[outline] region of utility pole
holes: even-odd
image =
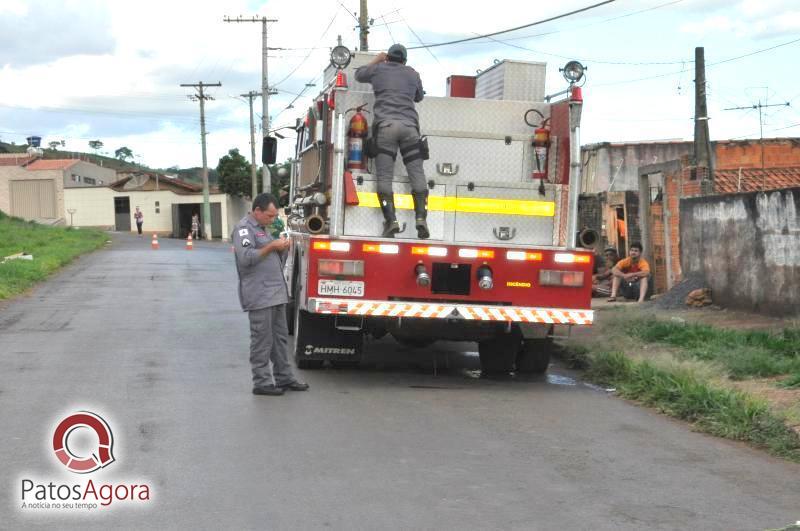
[[[250,115],[250,134],[251,156],[251,198],[254,199],[257,194],[257,176],[255,142],[255,130],[253,110],[253,99],[259,95],[259,93],[255,91],[251,91],[246,94],[240,95],[243,97],[247,97],[249,101]]]
[[[709,129],[708,125],[707,98],[704,56],[704,47],[695,47],[695,96],[694,141],[695,165],[699,168],[706,168],[708,178],[712,178],[712,167],[710,149]]]
[[[203,194],[203,232],[206,240],[211,240],[211,216],[209,198],[209,191],[206,144],[205,113],[205,100],[213,100],[213,97],[204,94],[204,87],[222,87],[220,82],[214,84],[204,83],[201,81],[196,84],[181,84],[180,87],[192,87],[198,90],[197,94],[188,97],[194,101],[199,100],[200,104],[201,146],[202,144],[202,172]]]
[[[759,115],[760,137],[761,163],[761,168],[763,169],[765,165],[764,155],[763,120],[762,109],[772,107],[783,107],[790,106],[790,102],[786,102],[778,104],[762,104],[760,99],[757,104],[746,106],[737,107],[722,109],[726,111],[733,110],[745,110],[758,109]]]
[[[369,25],[367,0],[360,0],[359,24],[360,46],[360,51],[368,51],[368,41]]]
[[[260,17],[256,16],[249,18],[244,18],[240,17],[232,18],[226,16],[223,20],[227,22],[243,23],[244,22],[261,22],[262,26],[262,137],[267,137],[269,134],[269,106],[268,104],[270,92],[268,84],[268,63],[267,24],[270,22],[277,22],[277,19],[269,19],[264,16]],[[262,177],[263,191],[269,193],[271,190],[271,175],[267,164],[264,164],[262,170]]]

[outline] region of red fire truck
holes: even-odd
[[[370,86],[355,81],[354,70],[375,56],[334,47],[320,94],[297,125],[298,136],[287,214],[293,244],[285,273],[292,296],[289,321],[296,340],[296,363],[302,369],[318,368],[326,361],[355,363],[361,359],[364,335],[380,337],[388,333],[401,342],[422,347],[438,339],[477,342],[483,372],[544,372],[548,368],[553,334],[558,327],[591,326],[594,317],[590,306],[593,251],[577,246],[577,203],[580,175],[578,134],[582,102],[579,83],[584,67],[572,61],[562,70],[569,84],[565,91],[545,97],[545,63],[500,60],[473,78],[453,77],[446,97],[427,97],[417,106],[422,134],[427,136],[431,157],[424,162],[428,182],[430,239],[417,240],[410,186],[400,157],[395,168],[394,189],[398,220],[404,229],[394,238],[382,238],[382,220],[371,163],[363,158],[362,143],[374,97]]]

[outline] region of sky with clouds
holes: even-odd
[[[221,82],[223,87],[208,89],[214,100],[207,103],[208,155],[209,167],[234,146],[249,157],[249,108],[240,94],[261,88],[261,24],[223,22],[224,17],[263,15],[279,20],[269,26],[270,45],[269,80],[279,93],[269,99],[273,126],[291,125],[308,105],[315,90],[304,86],[319,77],[338,34],[351,49],[359,43],[353,13],[358,10],[358,0],[292,0],[203,2],[141,0],[135,3],[85,0],[31,0],[27,2],[0,0],[0,141],[22,143],[31,134],[43,136],[43,143],[64,139],[67,149],[89,151],[88,140],[101,139],[107,153],[126,145],[137,155],[137,160],[152,167],[189,167],[201,165],[198,104],[187,97],[193,90],[180,87],[180,83]],[[590,11],[494,37],[451,46],[411,50],[409,61],[421,74],[428,95],[444,96],[447,75],[474,73],[491,65],[496,58],[548,62],[548,93],[565,87],[557,68],[574,58],[588,66],[582,129],[582,143],[692,138],[694,48],[705,46],[711,139],[758,138],[760,127],[758,110],[723,110],[731,107],[791,103],[763,109],[763,132],[766,137],[800,136],[800,76],[795,66],[800,47],[800,3],[796,0],[618,0]],[[495,0],[483,4],[446,0],[369,0],[371,50],[379,50],[399,41],[410,47],[441,42],[503,30],[595,4],[600,0],[562,0],[558,2]],[[288,138],[280,143],[279,157],[289,157],[294,143]]]

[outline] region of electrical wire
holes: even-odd
[[[564,18],[615,2],[617,0],[604,0],[604,1],[582,8],[520,26],[490,33],[451,41],[420,46],[409,47],[408,50],[416,49],[437,47],[463,43],[483,38],[491,37],[502,34],[507,33],[557,20]]]
[[[295,68],[279,81],[273,84],[271,88],[277,87],[278,86],[290,78],[308,59],[313,53],[315,49],[311,49]],[[332,26],[336,19],[338,15],[338,11],[334,13],[334,14],[327,26],[314,46],[316,47],[324,38]]]

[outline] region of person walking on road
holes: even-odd
[[[191,230],[193,239],[197,240],[199,235],[199,216],[196,212],[192,215],[191,224]]]
[[[139,206],[135,207],[134,219],[136,224],[139,237],[142,237],[143,214],[140,210]]]
[[[414,104],[423,100],[424,92],[420,76],[414,69],[406,65],[407,51],[403,45],[394,44],[385,52],[381,52],[367,65],[359,67],[355,73],[356,80],[363,83],[370,83],[375,94],[373,136],[377,149],[375,160],[378,198],[385,219],[382,237],[392,237],[401,230],[396,218],[392,181],[395,160],[399,149],[410,180],[415,213],[415,221],[418,237],[424,239],[430,236],[426,220],[428,192],[422,161],[427,158],[426,145],[420,135],[419,118]]]
[[[263,193],[255,197],[252,206],[252,211],[235,226],[230,238],[234,245],[236,270],[239,278],[238,293],[242,309],[248,313],[250,328],[250,358],[253,382],[253,393],[257,395],[283,395],[285,390],[304,391],[309,388],[308,384],[298,381],[293,374],[289,360],[288,333],[286,315],[286,305],[288,301],[288,290],[283,274],[283,268],[291,242],[286,238],[274,238],[268,229],[278,215],[278,202],[274,195]]]

